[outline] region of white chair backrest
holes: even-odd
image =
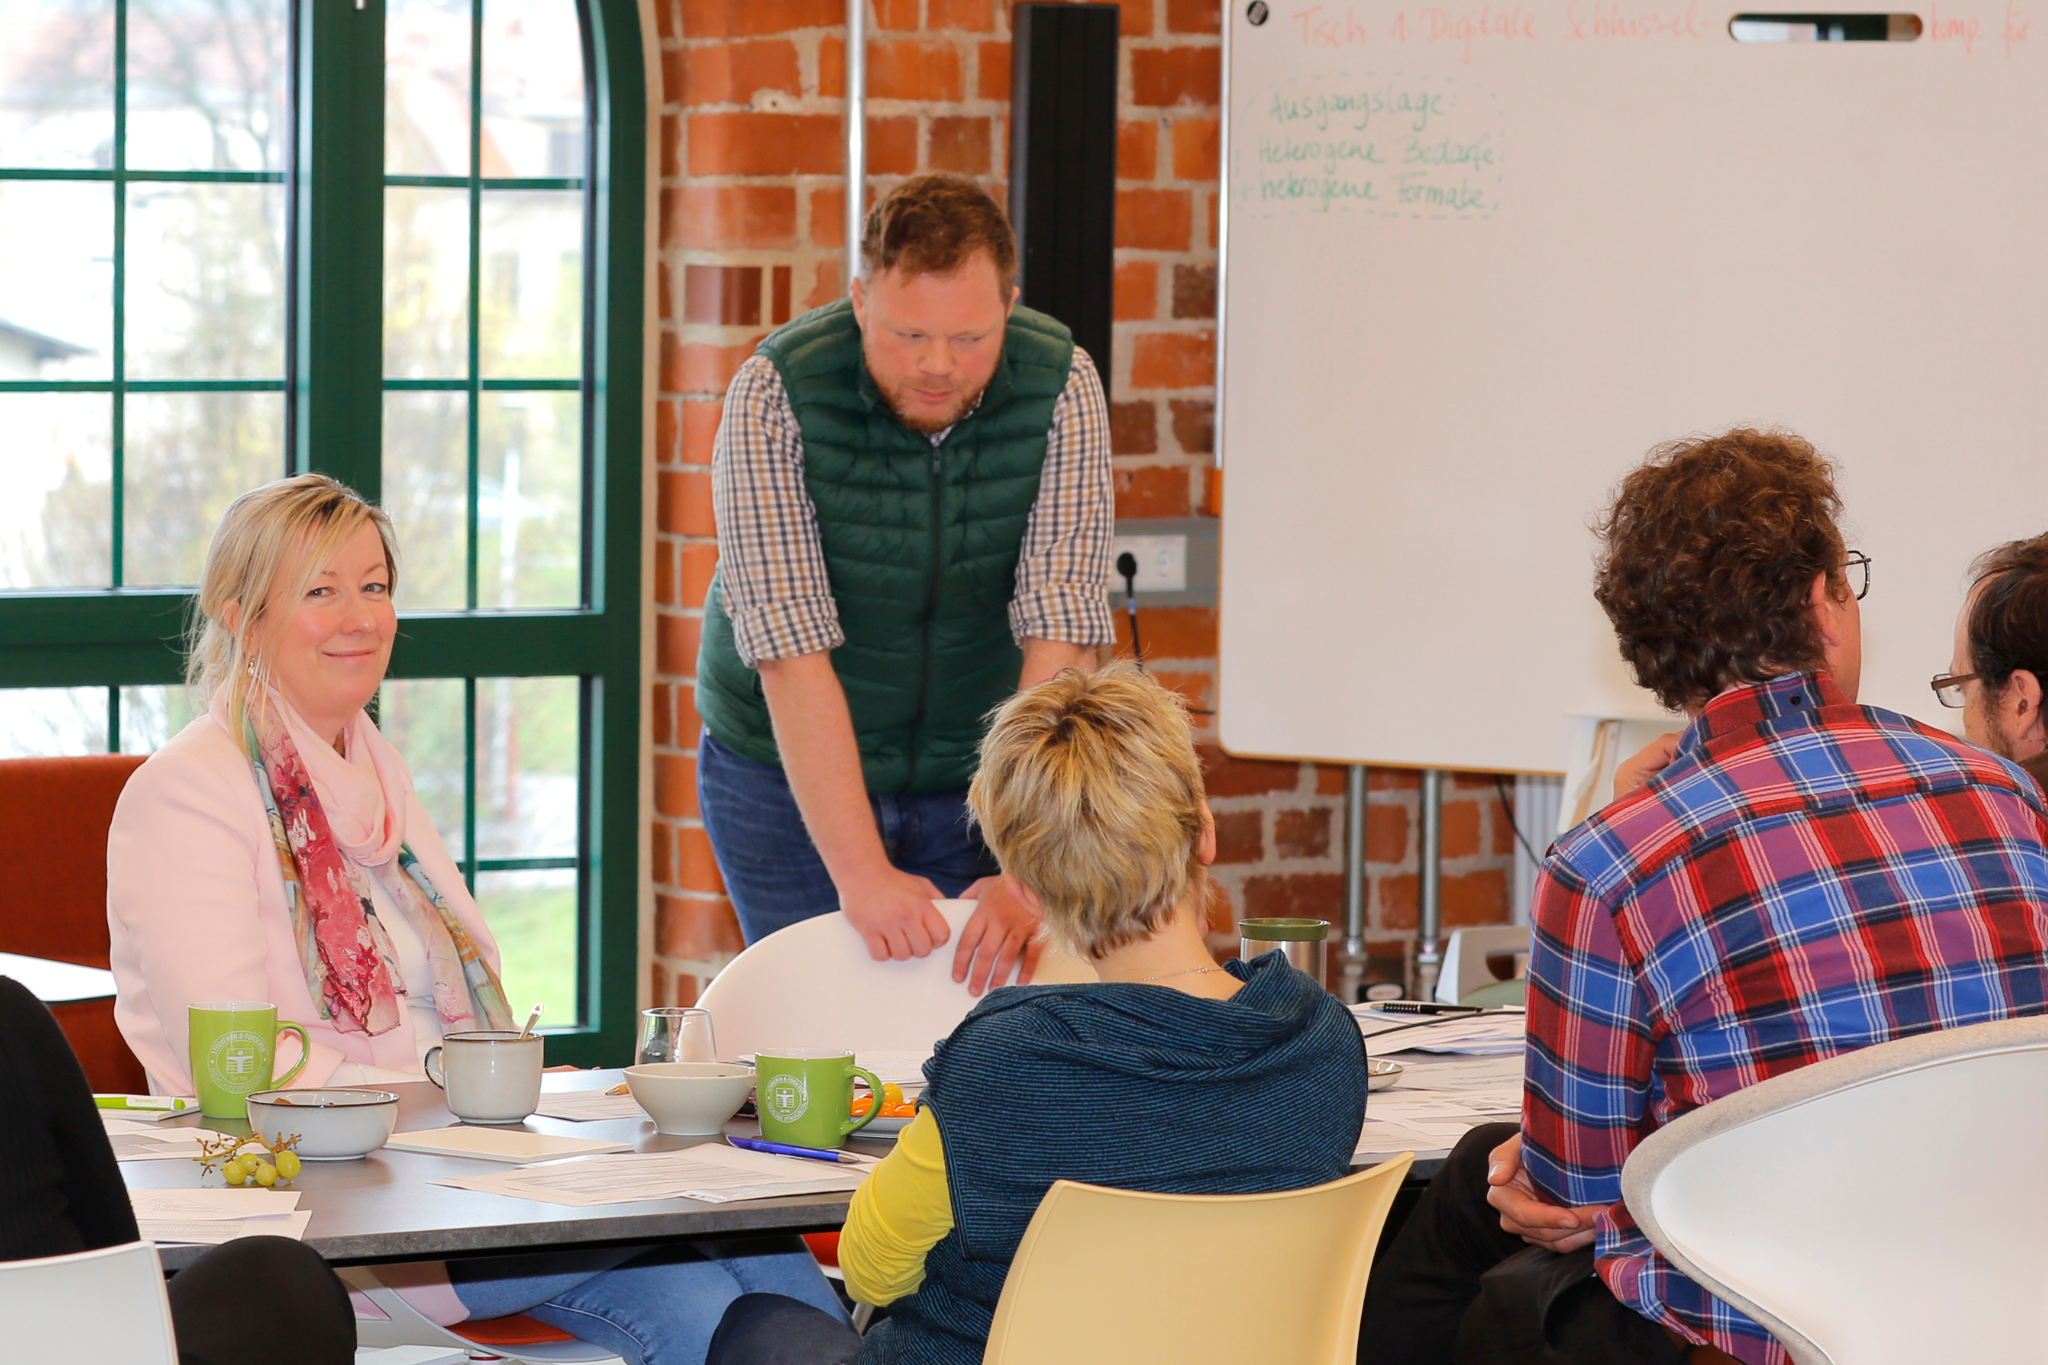
[[[1473,991],[1496,980],[1486,960],[1492,955],[1525,951],[1530,947],[1530,930],[1526,925],[1472,927],[1455,930],[1450,935],[1438,976],[1436,999],[1442,1003],[1457,1004]]]
[[[976,907],[972,900],[936,901],[952,932],[947,943],[922,959],[873,961],[861,936],[839,911],[798,922],[752,944],[718,973],[697,1002],[711,1014],[719,1052],[726,1059],[746,1059],[760,1049],[787,1048],[930,1052],[934,1043],[947,1036],[976,1003],[965,984],[953,981],[952,966],[959,934]],[[1046,950],[1035,982],[1093,980],[1090,968]]]
[[[161,1265],[154,1244],[137,1242],[97,1250],[32,1260],[0,1262],[0,1357],[25,1365],[177,1365],[178,1359]]]
[[[1687,1114],[1644,1141],[1628,1160],[1622,1181],[1627,1206],[1654,1244],[1692,1279],[1771,1329],[1800,1365],[1919,1365],[1937,1361],[2048,1361],[2048,1168],[2041,1156],[2042,1133],[2048,1129],[2048,1018],[2029,1018],[1934,1032],[1874,1046],[1772,1078]]]

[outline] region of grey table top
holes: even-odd
[[[307,1162],[291,1187],[301,1191],[300,1207],[312,1212],[304,1241],[332,1264],[354,1264],[559,1249],[645,1240],[836,1229],[843,1223],[850,1194],[840,1193],[716,1204],[681,1198],[573,1208],[433,1184],[447,1176],[505,1171],[504,1163],[382,1149],[354,1162]],[[632,1143],[637,1151],[669,1150],[717,1140],[660,1136],[648,1118],[578,1122],[535,1116],[522,1125],[532,1131]],[[185,1188],[222,1183],[219,1174],[205,1175],[194,1161],[125,1161],[119,1166],[130,1188]],[[439,1090],[425,1081],[384,1087],[400,1095],[399,1132],[453,1125]],[[620,1082],[622,1071],[549,1073],[543,1087],[550,1091],[603,1088]],[[182,1268],[204,1248],[165,1245],[160,1252],[166,1269]],[[246,1122],[195,1118],[165,1122],[247,1134]],[[759,1133],[753,1120],[733,1120],[726,1131],[743,1135]],[[880,1156],[887,1143],[856,1142],[852,1149]]]
[[[301,1192],[300,1207],[313,1212],[304,1241],[332,1264],[359,1264],[540,1251],[651,1240],[830,1230],[841,1227],[851,1194],[837,1193],[715,1204],[680,1198],[588,1207],[561,1206],[433,1184],[447,1176],[505,1171],[505,1163],[381,1149],[358,1161],[306,1163],[292,1187]],[[637,1151],[671,1150],[717,1140],[660,1136],[649,1118],[576,1122],[535,1115],[521,1126],[532,1131],[632,1143]],[[219,1174],[205,1175],[194,1161],[124,1161],[119,1167],[130,1188],[182,1188],[222,1184]],[[400,1095],[399,1132],[454,1125],[438,1089],[425,1081],[384,1087]],[[622,1070],[550,1073],[543,1079],[546,1091],[600,1090],[623,1080]],[[1447,1151],[1417,1152],[1409,1181],[1426,1181],[1440,1167]],[[246,1122],[192,1117],[165,1122],[240,1134],[250,1131]],[[167,1245],[159,1249],[165,1268],[176,1270],[191,1262],[205,1248]],[[881,1156],[890,1143],[855,1138],[850,1149]],[[736,1135],[758,1135],[757,1122],[735,1119],[725,1129]],[[1354,1161],[1360,1167],[1376,1164],[1374,1155]]]

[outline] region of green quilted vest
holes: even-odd
[[[1064,324],[1019,306],[1008,323],[1002,358],[979,404],[936,445],[897,421],[868,373],[850,301],[840,300],[786,324],[760,344],[785,384],[803,439],[806,478],[845,643],[833,652],[833,665],[845,691],[870,793],[922,793],[963,787],[971,780],[986,713],[1014,690],[1022,663],[1007,620],[1022,539],[1037,496],[1054,406],[1068,379],[1074,345]],[[717,574],[707,598],[697,675],[697,706],[718,741],[756,762],[780,763],[758,674],[739,659]]]

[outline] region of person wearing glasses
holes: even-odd
[[[1931,684],[1943,706],[1963,710],[1965,737],[2026,769],[2037,780],[2048,784],[2048,729],[2042,717],[2044,679],[2048,679],[2048,532],[2032,538],[2006,543],[1986,552],[1972,565],[1972,587],[1957,621],[1950,672],[1935,677]]]
[[[1832,464],[1791,433],[1738,430],[1661,447],[1622,481],[1602,523],[1595,591],[1638,682],[1692,723],[1640,766],[1620,798],[1559,839],[1545,860],[1533,904],[1523,1122],[1479,1127],[1458,1145],[1373,1273],[1360,1342],[1376,1365],[1446,1362],[1778,1365],[1787,1355],[1764,1327],[1691,1281],[1653,1248],[1620,1200],[1622,1166],[1641,1139],[1689,1111],[1772,1076],[1892,1038],[2038,1012],[2048,995],[2048,810],[2041,787],[1999,756],[1898,714],[1857,704],[1868,560],[1843,546]],[[2014,590],[1992,569],[1970,614],[1974,641]],[[2020,661],[1999,653],[1997,677],[2017,678]]]

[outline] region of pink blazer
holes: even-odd
[[[187,1006],[230,999],[276,1003],[279,1018],[304,1024],[312,1041],[311,1057],[294,1085],[321,1085],[344,1060],[415,1073],[419,1064],[410,1010],[401,1009],[399,1024],[377,1037],[341,1032],[320,1018],[299,964],[275,845],[250,764],[220,724],[203,713],[133,773],[119,800],[109,833],[108,871],[111,966],[117,980],[116,1023],[158,1093],[190,1095]],[[459,872],[408,782],[405,801],[406,838],[430,878],[494,968],[499,953]],[[280,1076],[297,1060],[296,1043],[287,1039],[276,1062]]]

